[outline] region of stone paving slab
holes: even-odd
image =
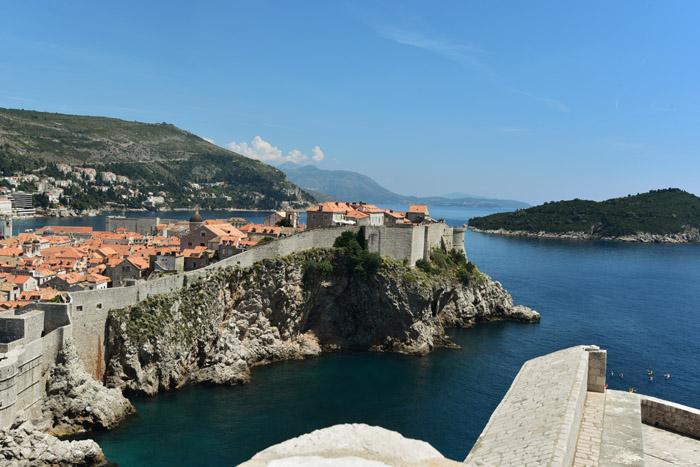
[[[586,467],[599,465],[600,449],[602,440],[602,436],[604,415],[606,394],[598,392],[587,392],[586,399],[576,449],[573,466],[576,467]]]
[[[573,460],[587,390],[588,356],[584,346],[577,346],[540,357],[529,361],[524,364],[507,393],[497,408],[465,461],[468,465],[483,466],[569,466]]]
[[[641,416],[641,407],[639,395],[625,392],[608,390],[606,394],[602,439],[599,464],[603,466],[645,466]]]
[[[644,454],[645,466],[650,467],[689,466],[700,466],[700,440],[688,437],[644,424],[642,427],[644,446]]]

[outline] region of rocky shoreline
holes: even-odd
[[[539,314],[524,306],[514,306],[511,296],[496,282],[484,275],[468,287],[449,276],[432,276],[387,259],[378,273],[366,280],[349,274],[337,252],[330,250],[312,250],[285,258],[265,260],[245,270],[232,268],[193,284],[182,291],[153,298],[131,308],[113,311],[108,318],[106,343],[107,355],[106,386],[122,389],[129,394],[153,394],[192,383],[239,384],[249,381],[251,367],[276,361],[312,357],[335,351],[388,351],[419,355],[440,347],[454,346],[445,335],[445,327],[471,327],[480,322],[503,320],[539,322]],[[313,278],[304,272],[308,262],[325,262],[333,270]]]
[[[613,237],[574,231],[559,233],[554,233],[542,231],[538,232],[524,231],[520,230],[512,231],[504,229],[490,230],[467,226],[474,232],[487,234],[536,238],[568,239],[579,240],[600,240],[621,242],[628,243],[656,243],[681,244],[700,243],[700,229],[696,228],[687,228],[683,232],[672,234],[654,234],[642,232],[631,235],[615,236]]]
[[[39,403],[21,413],[9,428],[0,429],[0,457],[1,465],[34,466],[84,466],[101,465],[107,462],[99,445],[94,440],[68,441],[59,440],[58,436],[66,436],[93,430],[104,430],[114,428],[127,416],[136,411],[118,389],[111,389],[96,381],[87,373],[72,343],[68,341],[59,353],[56,363],[51,367],[47,385],[47,396]]]
[[[514,306],[512,298],[502,286],[485,275],[479,275],[466,286],[449,274],[432,275],[385,258],[377,273],[365,278],[352,273],[338,250],[310,250],[296,255],[262,261],[247,269],[227,268],[171,294],[151,297],[135,306],[110,312],[106,345],[107,368],[103,385],[88,375],[71,341],[65,345],[51,369],[47,385],[47,396],[38,404],[21,414],[12,426],[0,431],[0,460],[8,460],[14,465],[99,465],[107,462],[95,441],[62,441],[56,437],[115,427],[135,409],[122,394],[154,394],[192,384],[202,383],[235,385],[250,382],[251,367],[271,362],[320,356],[325,352],[348,351],[387,351],[421,355],[441,347],[456,347],[444,333],[447,327],[471,327],[480,322],[507,320],[539,322],[540,314],[524,306]],[[309,273],[311,263],[330,265],[321,273]]]

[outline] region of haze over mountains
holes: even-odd
[[[289,180],[315,196],[320,201],[324,200],[323,194],[329,195],[333,199],[347,201],[364,201],[376,204],[398,204],[417,203],[446,206],[479,207],[512,209],[525,208],[530,205],[521,201],[494,199],[460,193],[451,193],[444,196],[420,197],[397,194],[383,187],[368,176],[356,172],[341,170],[324,170],[312,165],[301,166],[290,161],[277,167],[287,175]]]

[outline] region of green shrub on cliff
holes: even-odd
[[[466,286],[476,281],[479,282],[484,280],[483,276],[474,263],[468,261],[464,252],[453,249],[448,252],[441,249],[435,249],[431,251],[430,260],[420,259],[416,261],[416,268],[421,270],[427,274],[439,276],[441,275],[454,277]]]
[[[380,255],[376,253],[371,253],[367,250],[362,232],[355,234],[353,232],[345,231],[334,241],[334,247],[341,249],[344,255],[349,273],[362,279],[366,279],[372,276],[378,271],[382,264],[382,259]]]
[[[320,277],[325,277],[331,274],[333,270],[333,267],[330,262],[326,261],[318,260],[314,259],[310,259],[305,262],[303,266],[303,280],[304,284],[309,284],[315,280]]]

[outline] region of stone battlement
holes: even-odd
[[[176,291],[199,279],[228,267],[246,268],[263,259],[279,257],[314,248],[330,248],[343,231],[363,232],[370,251],[401,260],[406,260],[413,266],[418,259],[428,258],[432,248],[456,248],[464,250],[464,229],[452,228],[442,222],[415,226],[378,227],[342,227],[314,229],[259,246],[201,269],[136,283],[132,286],[70,293],[68,303],[35,303],[18,310],[0,313],[0,426],[4,426],[12,420],[16,411],[28,407],[43,396],[48,370],[65,339],[71,336],[80,357],[89,373],[98,380],[102,379],[105,366],[105,329],[109,311],[134,305],[151,296]],[[29,363],[41,360],[40,368]]]

